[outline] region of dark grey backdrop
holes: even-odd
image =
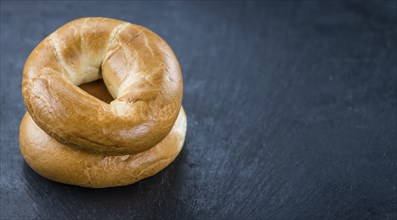
[[[396,83],[396,3],[391,1],[365,3],[361,1],[352,2],[330,1],[319,4],[313,1],[249,3],[227,2],[204,3],[198,2],[112,2],[7,2],[1,2],[1,207],[1,219],[32,218],[57,219],[91,218],[206,219],[395,219],[396,215]],[[103,16],[122,19],[149,27],[165,39],[178,55],[183,72],[185,87],[183,102],[188,115],[188,133],[184,149],[175,162],[156,176],[127,187],[99,190],[88,189],[59,184],[41,178],[24,163],[18,148],[18,127],[25,110],[20,92],[22,68],[29,53],[42,39],[67,21],[83,16]]]

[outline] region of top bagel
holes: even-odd
[[[61,27],[42,41],[31,53],[24,67],[22,89],[25,104],[29,113],[40,128],[48,134],[62,143],[68,144],[87,151],[111,155],[134,154],[148,149],[160,142],[170,131],[178,116],[181,106],[183,85],[180,67],[175,55],[166,42],[153,32],[141,26],[118,20],[106,18],[82,18],[70,22]],[[94,81],[103,78],[107,88],[114,99],[110,104],[105,103],[83,91],[78,86],[83,83]]]

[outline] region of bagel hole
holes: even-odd
[[[107,88],[102,79],[100,79],[92,82],[81,84],[79,87],[91,95],[95,97],[104,102],[109,104],[110,102],[114,100],[112,96],[110,94]]]

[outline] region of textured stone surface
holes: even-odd
[[[396,171],[396,102],[397,98],[396,59],[396,1],[376,3],[329,1],[320,5],[310,0],[301,3],[287,2],[246,3],[154,2],[43,2],[25,1],[21,2],[1,1],[1,178],[0,183],[1,219],[32,218],[55,219],[121,218],[154,219],[257,219],[391,219],[397,218]],[[83,16],[101,16],[117,18],[143,25],[155,31],[171,45],[180,61],[185,82],[184,103],[188,117],[188,132],[185,146],[177,160],[156,176],[127,187],[99,190],[88,189],[55,183],[40,177],[25,164],[18,150],[18,126],[25,111],[20,90],[22,68],[29,53],[42,39],[67,21]]]

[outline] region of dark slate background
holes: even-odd
[[[248,3],[230,2],[112,2],[1,2],[1,219],[33,218],[54,219],[122,218],[151,219],[397,219],[396,124],[396,102],[397,98],[396,59],[397,26],[395,1],[367,2],[358,1],[354,2],[329,1],[320,4],[313,1],[293,2],[252,2]],[[165,39],[175,51],[182,67],[185,86],[183,103],[188,115],[188,134],[182,153],[170,166],[156,176],[127,187],[94,190],[55,183],[40,177],[25,164],[18,149],[18,126],[25,111],[20,90],[22,68],[27,57],[36,44],[61,25],[73,19],[85,16],[103,16],[121,19],[149,27]]]

